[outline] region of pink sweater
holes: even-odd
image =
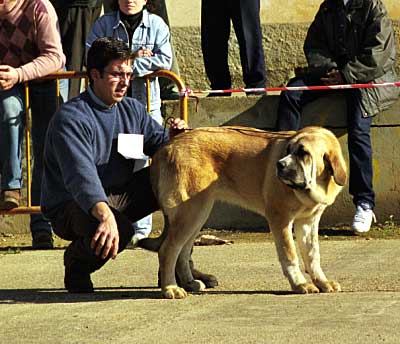
[[[48,0],[17,0],[15,6],[7,13],[0,14],[0,65],[9,65],[17,69],[20,82],[31,80],[54,72],[64,67],[65,63],[65,55],[63,54],[56,12],[51,4]]]

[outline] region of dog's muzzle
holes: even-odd
[[[294,189],[298,190],[302,190],[306,189],[307,185],[303,177],[301,181],[299,179],[298,172],[296,168],[291,167],[291,165],[288,160],[289,159],[283,158],[278,161],[276,166],[277,170],[277,175],[280,180],[285,184],[291,188]]]

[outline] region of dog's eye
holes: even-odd
[[[310,154],[305,150],[303,146],[299,146],[299,147],[296,154],[299,158],[302,158]]]

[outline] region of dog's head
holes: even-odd
[[[337,186],[343,186],[346,182],[347,177],[346,166],[338,140],[331,131],[318,127],[307,127],[300,130],[291,137],[288,141],[285,155],[278,160],[276,168],[278,178],[285,184],[294,189],[301,190],[313,190],[317,186],[327,188],[332,179]]]

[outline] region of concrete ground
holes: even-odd
[[[196,265],[204,271],[217,274],[221,286],[198,295],[191,295],[183,300],[163,300],[156,283],[158,264],[156,255],[140,249],[126,251],[93,275],[96,292],[90,295],[74,295],[66,293],[63,287],[62,249],[47,251],[0,249],[0,343],[218,343],[372,343],[399,343],[400,313],[400,288],[399,284],[400,240],[379,240],[364,238],[357,240],[333,240],[329,238],[321,242],[322,263],[328,278],[335,279],[341,283],[344,292],[332,294],[297,295],[290,293],[288,283],[282,275],[272,241],[236,242],[231,245],[195,247],[194,256]]]

